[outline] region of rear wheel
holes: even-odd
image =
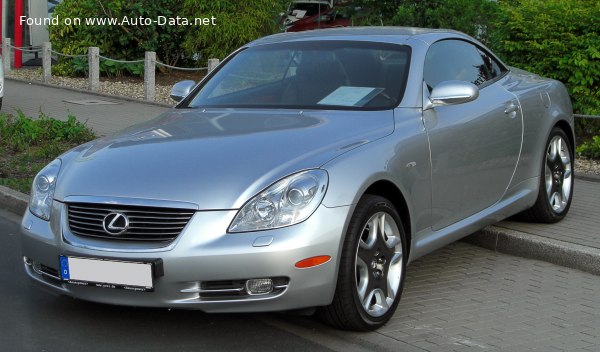
[[[385,198],[366,194],[358,204],[352,217],[343,248],[336,290],[332,305],[319,308],[319,316],[329,324],[342,329],[362,331],[373,330],[385,324],[392,316],[399,302],[402,291],[406,264],[406,242],[401,220],[393,205]]]
[[[520,214],[523,219],[532,221],[546,223],[552,223],[557,222],[564,218],[568,212],[572,200],[574,179],[573,174],[573,165],[574,155],[567,136],[562,129],[555,127],[552,131],[546,144],[544,162],[542,166],[538,198],[532,208]]]

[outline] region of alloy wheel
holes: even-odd
[[[400,288],[403,266],[403,257],[402,242],[398,226],[391,215],[384,212],[377,212],[367,221],[360,235],[356,253],[356,265],[355,269],[356,279],[356,287],[359,300],[366,313],[373,317],[379,317],[388,312],[399,292]]]
[[[546,156],[545,173],[545,181],[546,191],[550,205],[555,213],[560,213],[564,211],[570,198],[572,182],[572,165],[571,156],[568,143],[559,135],[555,135],[549,143]]]

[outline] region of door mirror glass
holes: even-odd
[[[190,80],[186,80],[177,83],[173,86],[171,90],[170,97],[177,102],[181,101],[183,99],[189,94],[196,84],[194,81]]]

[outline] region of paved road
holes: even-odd
[[[15,113],[18,108],[28,116],[37,117],[42,112],[48,116],[59,119],[66,120],[69,114],[73,114],[79,121],[85,122],[99,135],[109,134],[134,124],[142,122],[154,117],[168,109],[160,106],[145,104],[112,98],[107,98],[82,92],[67,91],[63,89],[37,85],[6,79],[5,84],[5,94],[2,108],[2,112]],[[82,105],[66,102],[67,101],[100,100],[117,104],[103,105]]]
[[[256,350],[323,351],[330,350],[347,352],[367,350],[380,351],[596,351],[600,350],[600,280],[597,276],[543,262],[500,254],[464,243],[458,242],[419,260],[409,267],[404,296],[396,314],[388,325],[374,333],[352,333],[333,330],[314,319],[281,314],[231,315],[210,315],[192,311],[176,311],[109,306],[90,303],[46,293],[25,277],[22,267],[18,237],[18,224],[7,218],[8,214],[0,214],[0,348],[9,351],[127,351]]]

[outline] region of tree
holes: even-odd
[[[216,17],[216,26],[189,26],[183,46],[189,54],[200,54],[205,59],[213,57],[222,59],[237,48],[250,41],[278,31],[278,14],[284,11],[287,1],[281,0],[246,0],[242,1],[232,0],[184,0],[182,13],[191,18],[198,17]]]
[[[395,25],[423,27],[430,28],[442,28],[458,30],[477,38],[486,44],[489,42],[493,27],[499,11],[499,7],[496,1],[485,0],[405,0],[400,2],[399,6],[395,10],[394,15],[390,22]]]

